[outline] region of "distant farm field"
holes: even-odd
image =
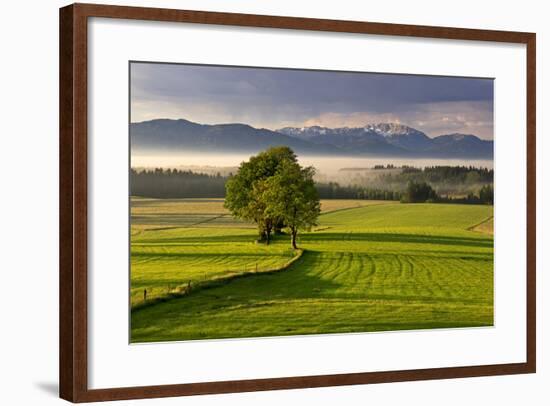
[[[205,199],[155,199],[132,197],[131,204],[132,228],[137,229],[150,229],[156,226],[185,227],[197,226],[204,227],[217,227],[226,225],[249,228],[255,228],[254,224],[242,222],[233,218],[228,210],[223,207],[224,199],[209,198]],[[396,202],[341,199],[321,200],[321,209],[323,213],[339,210],[381,204],[395,203]]]
[[[489,326],[493,324],[493,268],[492,205],[402,204],[394,202],[354,200],[323,200],[319,225],[310,232],[299,235],[299,247],[305,250],[300,257],[290,248],[289,236],[279,235],[270,246],[256,243],[257,233],[254,225],[233,219],[224,208],[222,199],[153,199],[131,198],[131,342],[138,342],[306,334],[359,332],[429,328]]]

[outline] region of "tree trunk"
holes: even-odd
[[[297,231],[298,230],[292,230],[291,233],[291,241],[292,247],[293,249],[297,249],[296,241]]]
[[[265,226],[266,241],[266,245],[269,245],[270,241],[270,236],[272,227],[271,226],[268,221],[268,223]]]

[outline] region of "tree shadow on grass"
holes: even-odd
[[[475,238],[465,237],[443,236],[394,233],[354,233],[356,232],[346,233],[323,232],[321,233],[312,233],[301,235],[304,242],[341,241],[354,241],[377,242],[424,244],[449,245],[455,245],[475,247],[493,247],[493,238]]]
[[[333,290],[342,285],[332,280],[323,279],[318,275],[310,272],[311,266],[316,261],[316,257],[322,253],[314,251],[305,251],[302,256],[286,269],[278,271],[253,273],[240,275],[222,282],[211,287],[197,289],[190,294],[161,303],[161,304],[142,309],[138,311],[157,311],[161,306],[170,309],[174,306],[178,308],[184,305],[189,311],[196,306],[200,306],[203,310],[231,306],[244,303],[250,304],[257,301],[262,301],[303,298],[320,296],[324,292]]]
[[[199,305],[204,306],[207,298],[213,302],[228,300],[232,303],[217,304],[216,307],[235,304],[240,301],[248,302],[255,301],[310,299],[329,297],[338,288],[345,285],[335,280],[325,277],[315,270],[331,268],[332,264],[324,251],[306,250],[302,256],[288,268],[283,270],[257,273],[244,273],[235,277],[206,288],[199,288],[191,294],[178,298],[171,299],[167,302],[174,303],[181,301],[190,305]],[[458,259],[476,261],[492,261],[492,255],[481,254],[477,255],[464,251],[433,251],[441,261]],[[386,263],[391,263],[397,254],[393,253],[350,253],[357,258],[363,258],[373,264]],[[444,301],[449,299],[405,295],[401,294],[393,295],[368,294],[365,298],[393,300],[413,300]],[[219,254],[163,254],[163,256],[179,257],[196,256],[217,258]],[[244,259],[258,256],[255,254],[241,254],[234,255]],[[343,256],[349,253],[335,251],[334,254]],[[362,272],[367,270],[360,269],[354,272]],[[341,276],[346,271],[340,271]]]
[[[364,232],[360,233],[354,232],[319,232],[317,233],[305,233],[300,236],[300,240],[305,243],[310,242],[338,241],[371,242],[378,242],[422,244],[451,245],[474,247],[482,247],[489,248],[493,247],[493,238],[481,238],[411,234],[399,233],[370,233]],[[256,240],[250,235],[226,235],[202,236],[190,235],[189,237],[179,236],[174,238],[148,239],[142,239],[138,241],[141,244],[150,242],[161,245],[163,243],[167,244],[188,243],[198,244],[203,243],[252,243]],[[286,241],[290,238],[284,235],[274,237],[273,242]]]
[[[171,245],[176,245],[180,244],[187,245],[200,245],[204,243],[221,243],[225,244],[236,243],[244,243],[255,244],[259,247],[269,248],[271,245],[281,243],[287,243],[290,249],[290,236],[283,234],[272,235],[270,242],[270,245],[258,241],[257,232],[252,232],[247,234],[234,234],[210,235],[197,235],[193,234],[187,235],[180,235],[172,237],[167,237],[163,236],[159,237],[141,238],[134,243],[137,245],[148,244],[152,244],[160,246],[164,244]]]
[[[238,305],[252,306],[260,302],[331,298],[337,289],[345,284],[314,271],[317,269],[330,267],[324,252],[318,251],[306,250],[300,258],[287,269],[279,271],[253,274],[246,274],[211,287],[197,290],[186,296],[172,299],[160,305],[168,312],[174,311],[179,312],[183,306],[188,311],[204,311],[232,307]],[[443,302],[456,301],[449,298],[428,297],[420,295],[412,296],[404,294],[374,294],[365,292],[364,299],[387,300],[418,300],[432,302]],[[384,263],[395,258],[395,254],[365,254],[356,255],[367,259],[372,263]],[[458,258],[452,250],[448,256],[444,255],[437,257],[442,260]],[[155,305],[143,311],[158,311],[161,316],[163,311]],[[359,298],[355,294],[348,297],[352,299]],[[471,260],[480,260],[472,256]],[[466,301],[459,298],[457,302]],[[341,292],[338,297],[342,298]],[[354,272],[364,272],[360,270]]]
[[[147,252],[133,251],[131,254],[132,258],[136,259],[143,258],[152,258],[156,257],[164,259],[175,260],[181,259],[183,261],[187,261],[190,259],[218,259],[222,258],[226,255],[232,258],[242,258],[244,264],[248,266],[252,264],[251,260],[266,257],[278,257],[291,259],[291,256],[285,255],[285,251],[271,252],[261,252],[263,251],[245,253],[241,252],[236,253],[232,252],[225,254],[221,252],[206,253],[202,252]],[[182,267],[185,267],[185,262],[182,262]]]
[[[241,235],[228,234],[226,235],[218,235],[212,236],[206,235],[202,236],[198,235],[178,236],[175,237],[141,238],[134,243],[139,244],[153,244],[161,246],[164,244],[168,244],[175,245],[180,244],[199,245],[203,243],[255,243],[255,236],[249,234]]]
[[[356,294],[341,292],[339,288],[353,282],[349,280],[336,280],[332,277],[316,270],[331,266],[332,260],[322,251],[308,250],[287,269],[265,274],[250,274],[207,289],[199,289],[187,296],[176,298],[144,308],[132,313],[132,330],[137,332],[132,342],[155,341],[160,339],[152,337],[156,334],[164,340],[170,336],[172,329],[185,325],[185,319],[200,320],[209,328],[232,319],[238,325],[254,324],[259,315],[273,307],[278,312],[291,307],[292,312],[281,318],[275,312],[273,321],[292,327],[296,316],[299,329],[316,318],[316,313],[326,311],[325,306],[341,306],[347,303],[351,306],[365,306],[366,301],[380,301],[383,305],[414,306],[419,303],[438,307],[444,305],[485,305],[486,303],[478,298],[462,298],[427,296],[423,292],[413,295],[406,291],[401,293],[391,292],[367,292]],[[391,259],[396,254],[370,254],[362,253],[358,255],[374,263],[384,262],[387,257]],[[373,325],[374,330],[394,330],[409,327],[407,323],[400,323],[393,325],[388,321],[378,326]],[[220,338],[219,333],[205,333],[204,338]],[[176,333],[170,340],[187,338],[178,337]],[[368,272],[362,276],[367,279],[372,275]],[[435,323],[434,327],[445,325],[445,323]],[[361,286],[368,286],[363,278]],[[195,333],[181,333],[186,337]],[[278,335],[287,330],[282,329],[280,333],[267,335]],[[350,254],[350,258],[357,259],[354,254]],[[415,328],[424,328],[417,323]],[[311,306],[317,306],[314,313]],[[229,338],[234,335],[225,332]],[[245,336],[255,336],[252,332]],[[348,272],[341,269],[340,274]],[[309,317],[304,315],[310,311]]]

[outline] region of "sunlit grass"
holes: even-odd
[[[318,230],[301,234],[298,245],[305,249],[303,256],[287,270],[270,274],[258,274],[232,281],[224,285],[152,305],[132,312],[132,342],[139,342],[212,338],[374,331],[447,327],[484,326],[493,324],[493,239],[491,235],[467,230],[492,216],[492,206],[379,203],[351,209],[353,201],[339,201],[330,206],[332,211],[321,215]],[[191,227],[148,229],[138,225],[132,227],[132,301],[138,304],[143,298],[143,290],[161,295],[178,286],[219,277],[231,272],[269,269],[286,263],[294,255],[287,236],[278,236],[270,246],[256,243],[256,230],[235,224],[224,227],[210,227],[202,223]],[[162,214],[162,209],[154,208],[156,214]]]

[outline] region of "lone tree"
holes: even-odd
[[[296,237],[299,229],[307,229],[313,225],[319,213],[319,199],[313,182],[314,168],[301,168],[294,153],[289,147],[273,147],[242,163],[237,173],[229,179],[226,185],[226,196],[225,205],[235,217],[254,222],[258,225],[258,231],[261,239],[269,245],[271,232],[277,229],[288,228],[292,238],[292,246],[296,249]]]
[[[264,198],[265,186],[263,183],[270,177],[274,176],[281,162],[286,161],[297,162],[297,158],[293,151],[287,147],[282,146],[280,147],[273,147],[252,157],[248,161],[241,163],[238,172],[227,181],[226,186],[226,194],[225,205],[235,217],[249,221],[254,221],[258,226],[259,235],[261,240],[265,240],[268,245],[271,233],[274,227],[280,226],[280,222],[276,219],[271,218],[267,216],[266,208],[266,199]]]
[[[269,217],[280,220],[288,229],[291,236],[291,246],[297,250],[296,239],[299,230],[309,230],[312,226],[316,225],[316,221],[320,213],[320,202],[313,178],[315,171],[313,167],[302,168],[298,163],[290,161],[283,161],[275,175],[266,180],[266,189],[265,196],[268,202],[267,209],[267,213]]]

